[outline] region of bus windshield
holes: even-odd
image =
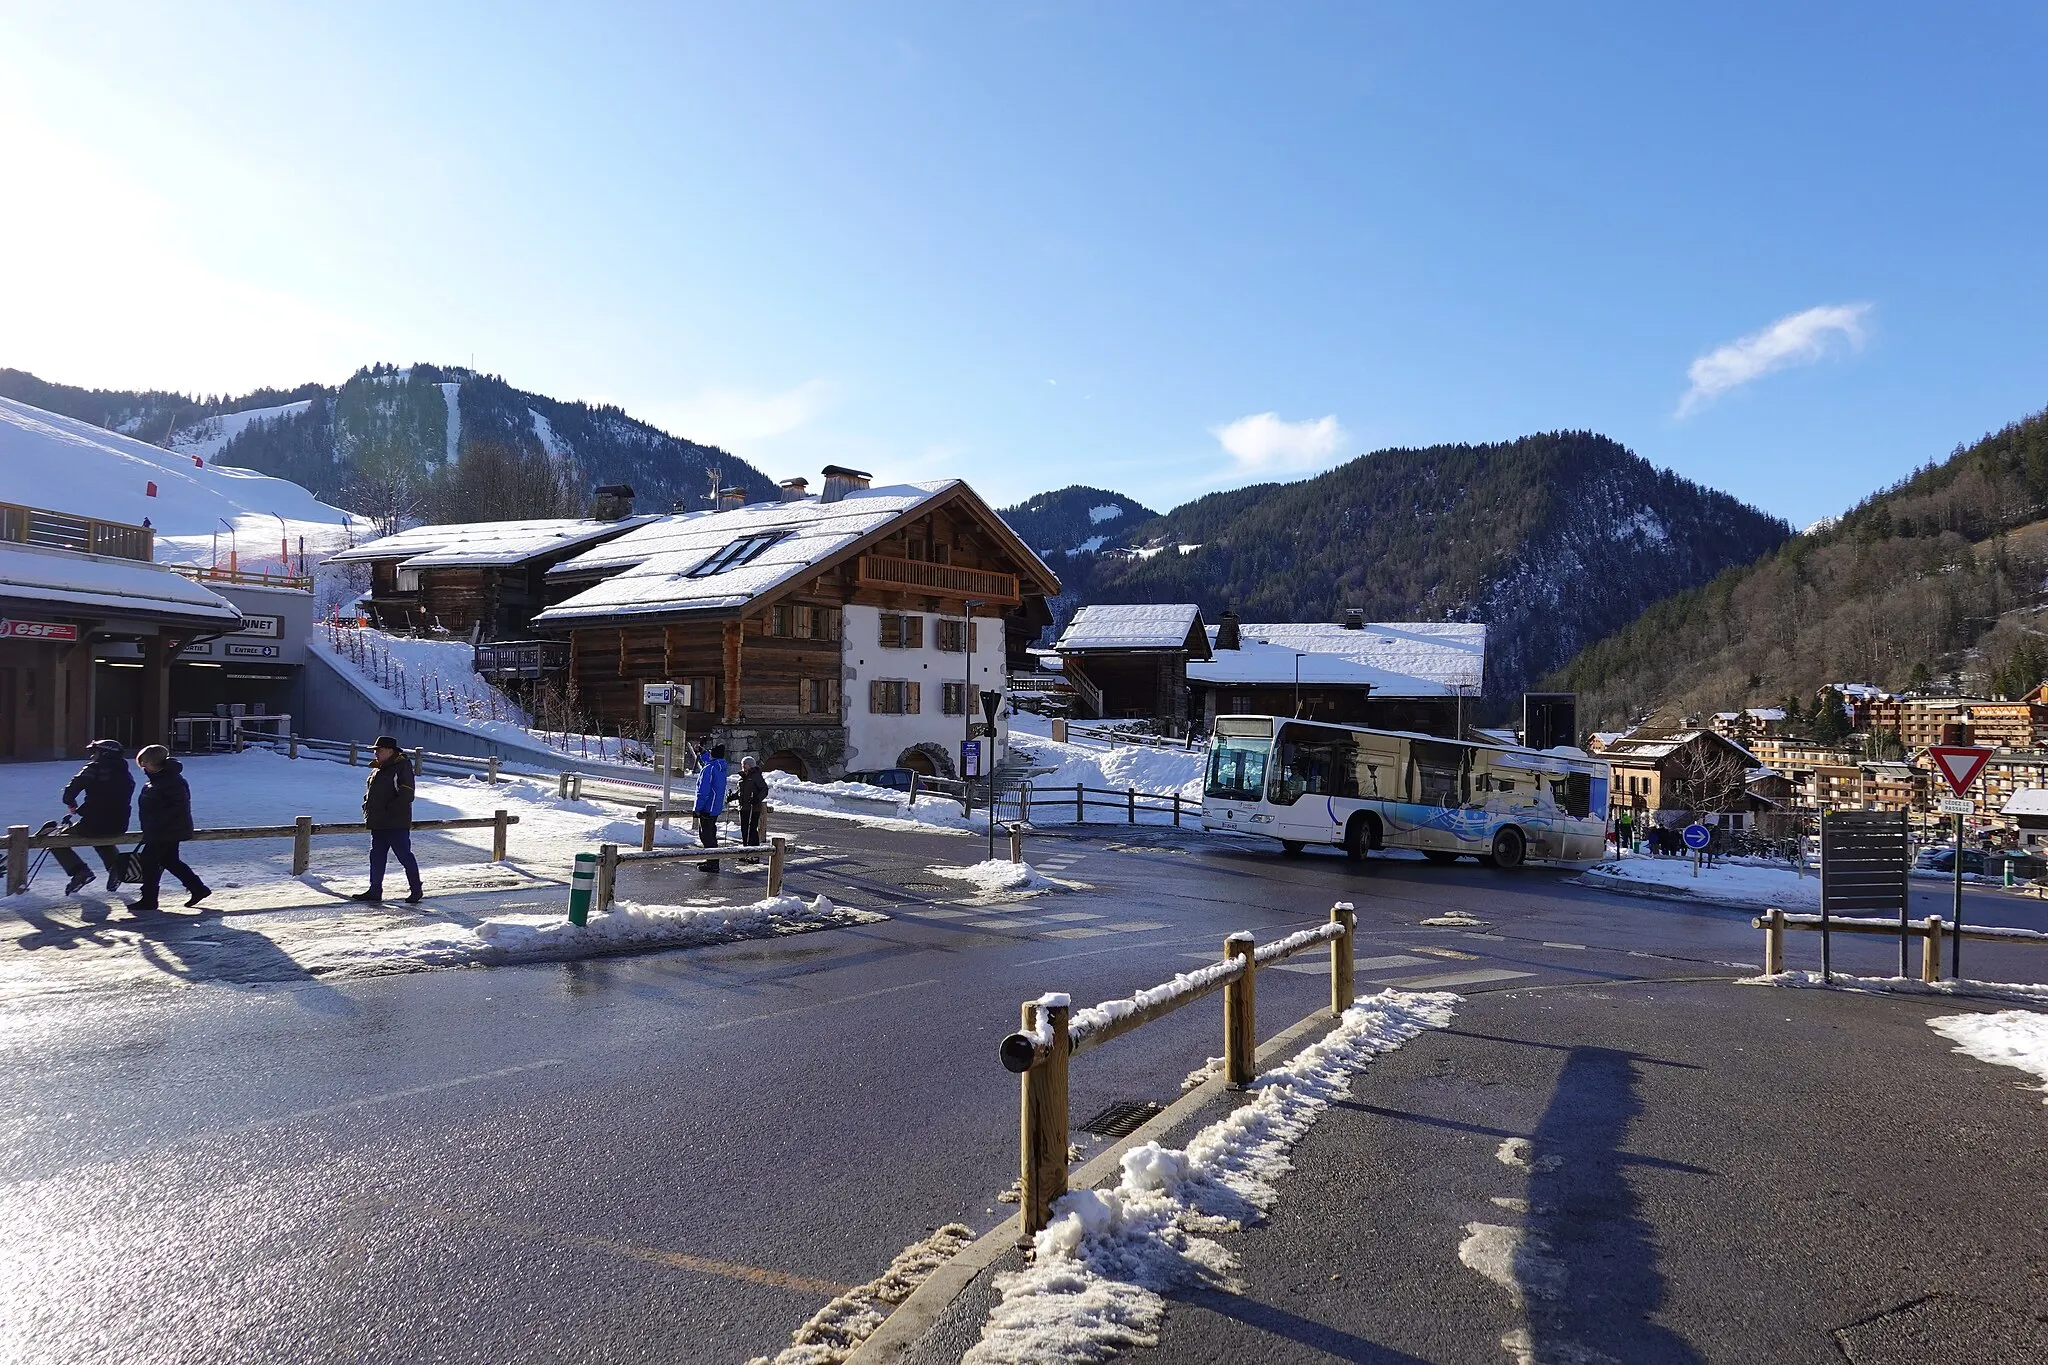
[[[1254,738],[1219,734],[1213,741],[1204,796],[1232,800],[1255,801],[1262,797],[1271,740],[1263,737]]]

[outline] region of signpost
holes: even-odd
[[[1966,794],[1992,755],[1992,749],[1975,746],[1935,746],[1928,750],[1929,757],[1954,794],[1954,799],[1942,799],[1940,807],[1943,813],[1955,815],[1953,874],[1954,890],[1951,977],[1960,979],[1960,951],[1963,923],[1963,843],[1966,817],[1974,809]]]
[[[1685,845],[1694,852],[1693,876],[1698,877],[1702,851],[1709,845],[1712,835],[1709,827],[1696,822],[1686,826],[1682,832],[1682,839]]]
[[[661,822],[665,828],[668,824],[672,793],[674,735],[674,712],[676,705],[689,706],[691,689],[688,684],[663,683],[643,683],[643,705],[662,707],[662,769]]]
[[[995,729],[994,721],[1003,696],[998,691],[984,689],[979,692],[980,705],[987,722],[985,726],[979,727],[988,738],[990,757],[993,758]],[[995,841],[996,797],[994,771],[995,764],[991,762],[986,765],[988,806],[987,822],[988,836],[988,860],[993,861],[995,857]]]
[[[1897,911],[1900,928],[1900,975],[1906,974],[1909,935],[1907,918],[1909,893],[1905,812],[1851,811],[1824,811],[1821,818],[1821,922],[1823,978],[1831,982],[1831,916],[1840,912]]]

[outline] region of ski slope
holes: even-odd
[[[226,566],[232,547],[244,567],[275,567],[285,547],[296,560],[301,536],[309,562],[371,536],[371,522],[321,502],[297,484],[247,470],[216,465],[186,450],[170,450],[7,399],[0,399],[0,501],[139,525],[147,517],[155,529],[157,562],[205,565],[214,563],[217,532],[219,563]]]

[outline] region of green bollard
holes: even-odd
[[[592,898],[598,860],[595,854],[578,852],[575,856],[572,874],[568,916],[571,923],[578,926],[586,926]]]

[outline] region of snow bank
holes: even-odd
[[[1137,745],[1111,745],[1108,741],[1077,740],[1058,744],[1050,738],[1050,721],[1022,711],[1011,717],[1011,753],[1027,761],[1032,771],[1030,780],[1037,801],[1042,804],[1045,818],[1053,822],[1061,818],[1056,789],[1062,785],[1070,790],[1076,783],[1097,790],[1121,791],[1135,787],[1138,791],[1168,795],[1177,792],[1198,811],[1202,795],[1206,750],[1159,749]],[[1171,814],[1140,811],[1140,822],[1170,821]],[[1033,804],[1033,822],[1040,822],[1041,804]]]
[[[473,928],[477,959],[497,962],[565,959],[633,949],[695,946],[738,939],[873,922],[885,917],[872,912],[839,907],[822,894],[807,902],[791,894],[735,906],[662,906],[620,902],[578,927],[565,918],[541,920],[529,915],[486,920]]]
[[[2042,1090],[2048,1091],[2048,1014],[2019,1010],[1994,1013],[1945,1016],[1929,1019],[1929,1027],[1957,1044],[1956,1051],[1992,1064],[2023,1070],[2043,1080]]]
[[[1758,908],[1817,909],[1819,905],[1819,878],[1800,875],[1796,869],[1780,863],[1724,860],[1713,866],[1702,866],[1695,878],[1691,858],[1626,855],[1596,863],[1584,874],[1585,884],[1611,890],[1641,889],[1645,891],[1694,896],[1709,900]]]
[[[964,867],[941,865],[932,866],[928,870],[935,875],[967,882],[983,893],[992,893],[1047,889],[1055,884],[1027,863],[1015,863],[1003,859],[985,861]]]
[[[1228,1286],[1236,1259],[1218,1243],[1196,1233],[1231,1231],[1259,1218],[1278,1198],[1272,1182],[1292,1165],[1287,1154],[1325,1108],[1348,1092],[1353,1074],[1374,1056],[1391,1050],[1425,1030],[1447,1026],[1459,997],[1447,993],[1413,994],[1390,990],[1358,1002],[1325,1038],[1254,1082],[1254,1100],[1197,1134],[1184,1149],[1166,1149],[1153,1142],[1124,1153],[1122,1180],[1112,1191],[1076,1190],[1056,1202],[1053,1222],[1036,1238],[1034,1265],[996,1280],[1001,1299],[962,1365],[1033,1365],[1048,1361],[1101,1362],[1127,1347],[1156,1345],[1167,1291],[1198,1284]]]
[[[1944,980],[1930,983],[1907,977],[1864,977],[1835,972],[1830,983],[1818,971],[1796,970],[1739,979],[1737,984],[1805,988],[1819,988],[1861,992],[1908,994],[2011,1001],[2048,1007],[2048,985],[1988,982],[1969,980]]]

